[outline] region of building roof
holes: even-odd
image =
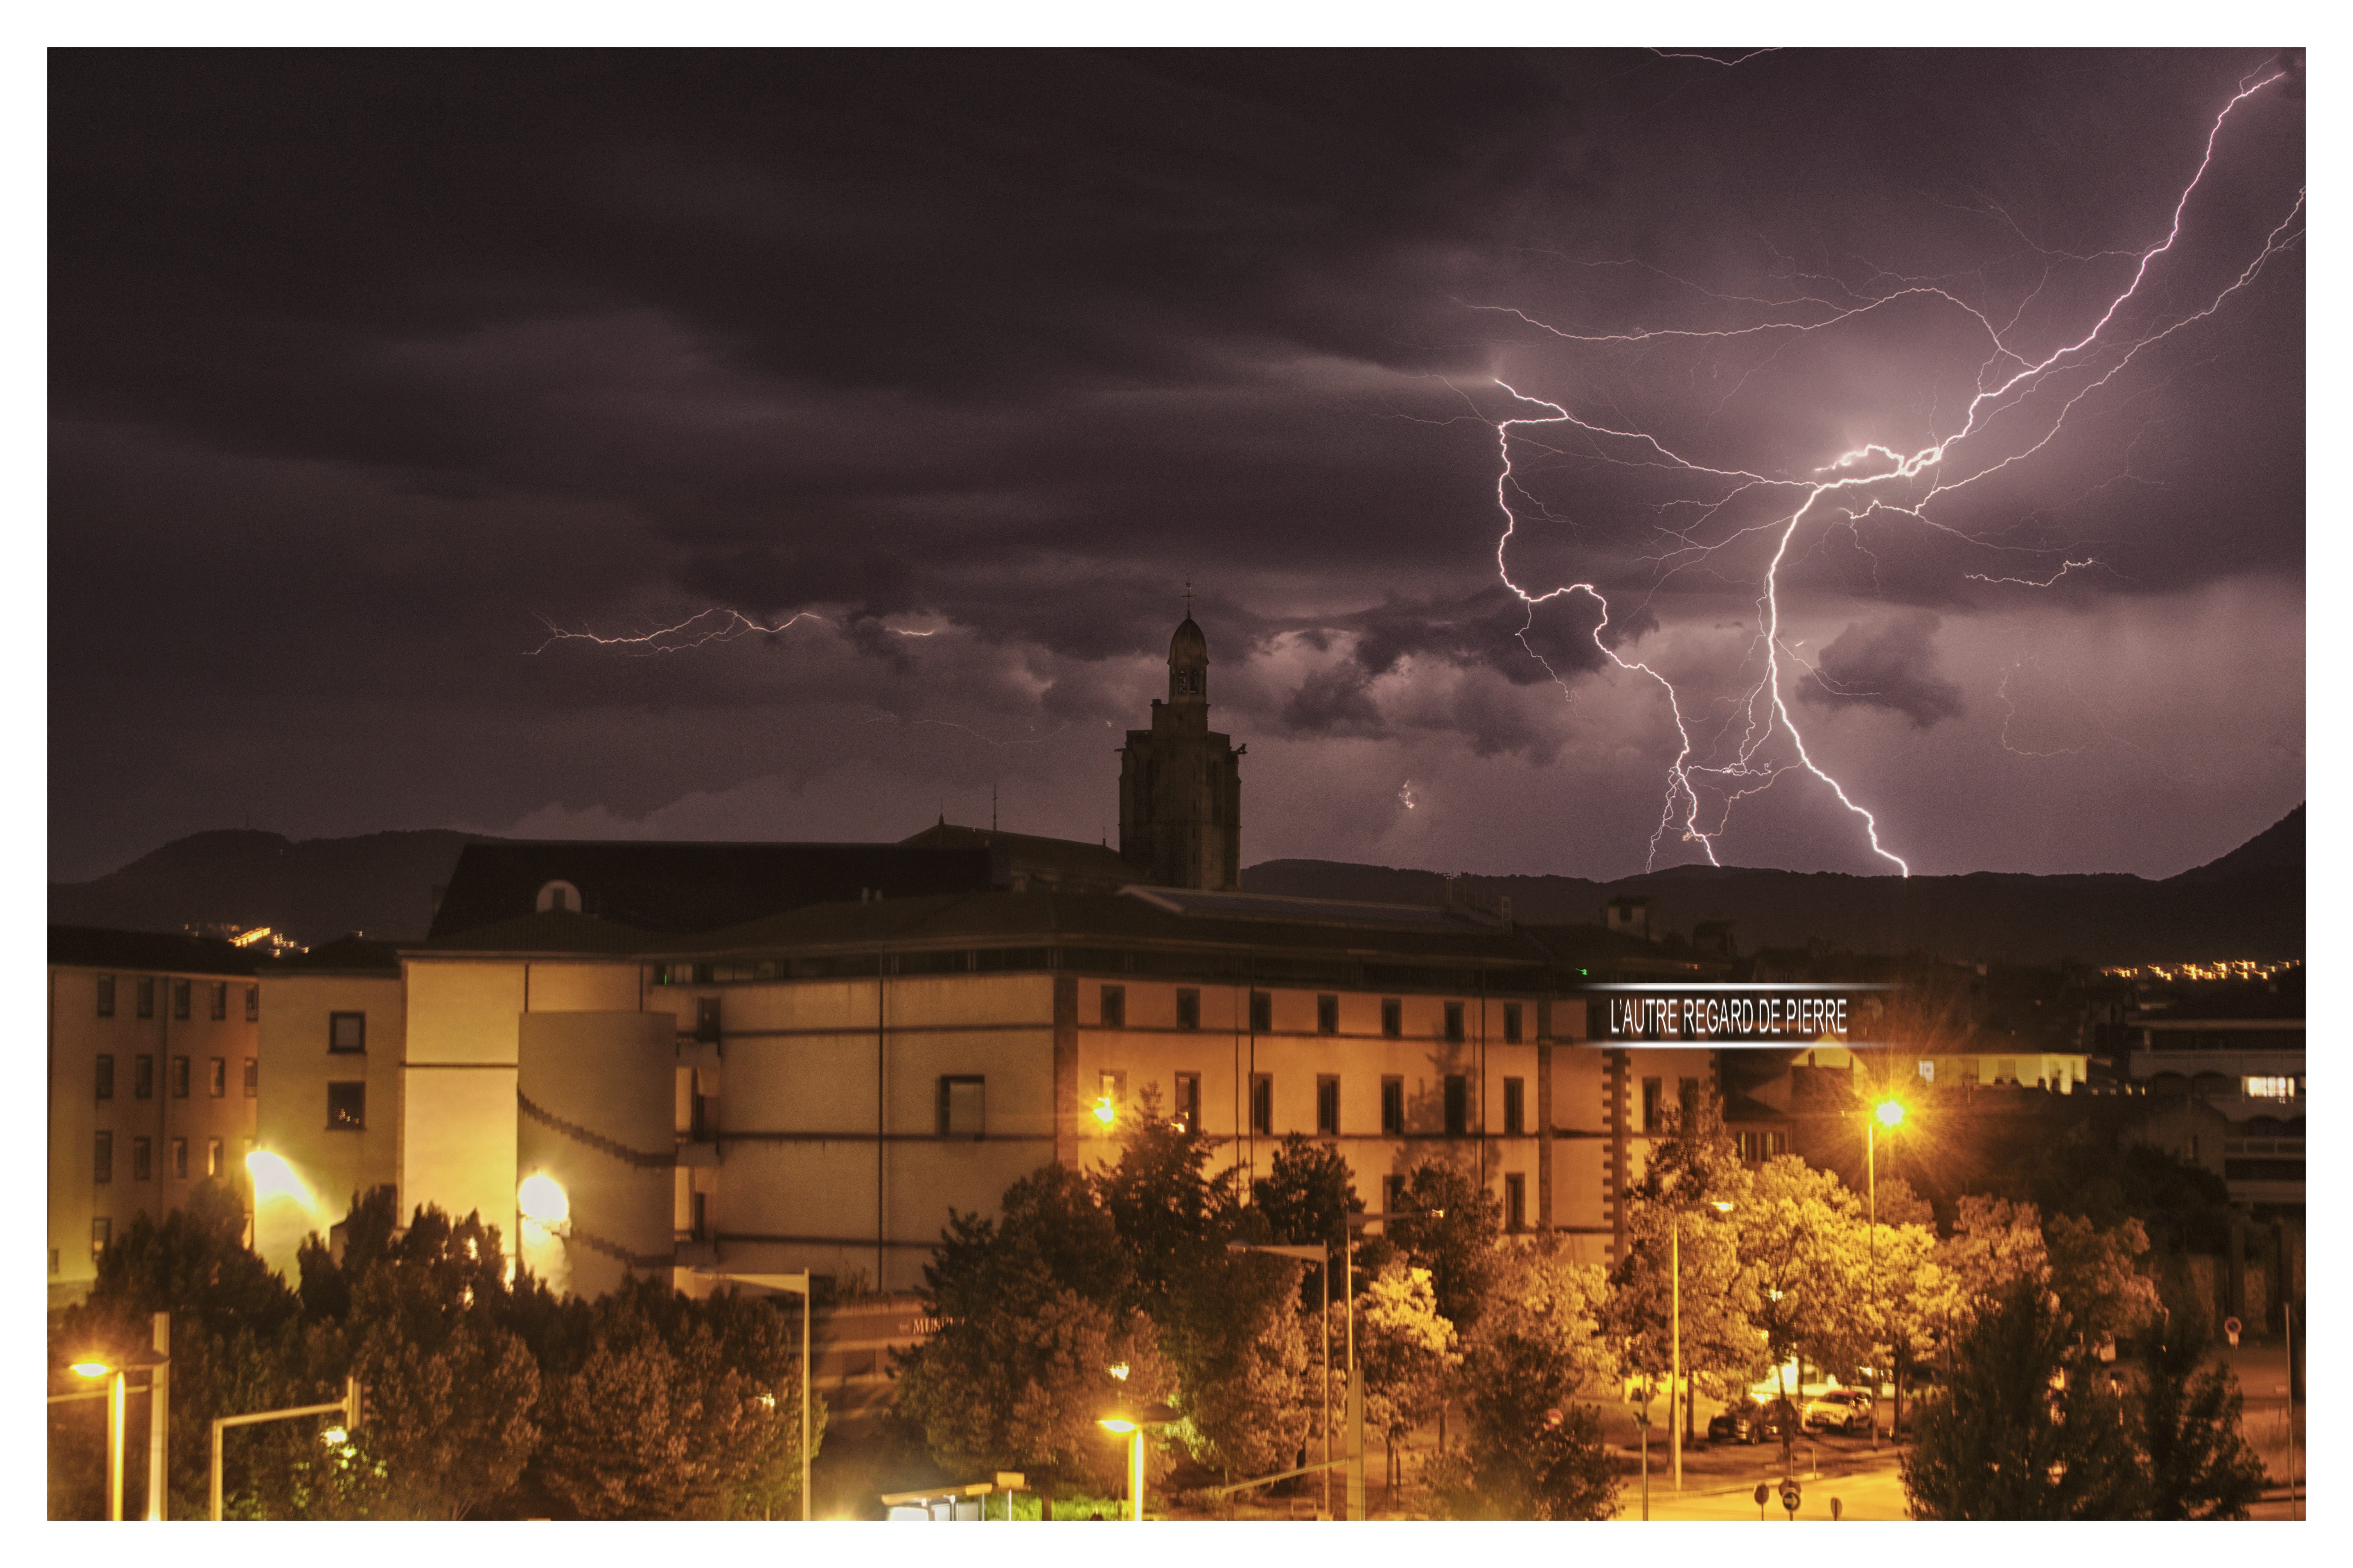
[[[456,932],[416,947],[401,949],[404,953],[464,953],[469,955],[594,956],[628,958],[643,952],[659,941],[657,933],[573,911],[552,910],[524,915]]]
[[[1047,881],[1060,887],[1111,892],[1143,879],[1146,874],[1107,846],[1046,837],[1010,833],[944,823],[944,819],[902,841],[903,846],[973,849],[994,852],[1000,857],[1014,886],[1031,881]]]
[[[985,847],[871,844],[507,841],[464,846],[427,936],[428,943],[534,913],[539,892],[549,881],[563,880],[577,889],[585,913],[648,932],[671,934],[726,928],[804,905],[854,900],[867,888],[893,898],[976,890],[1003,882],[1002,858]]]
[[[257,971],[257,956],[223,940],[171,933],[132,931],[100,928],[53,924],[49,926],[48,962],[54,965],[208,975],[249,976]]]

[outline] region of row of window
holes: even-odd
[[[1526,1178],[1523,1173],[1506,1173],[1504,1176],[1504,1225],[1506,1231],[1518,1232],[1527,1228],[1526,1196]],[[1382,1214],[1395,1215],[1406,1212],[1409,1206],[1406,1190],[1407,1177],[1388,1173],[1382,1178]]]
[[[1464,1136],[1468,1130],[1469,1079],[1464,1075],[1448,1075],[1442,1084],[1443,1126],[1448,1136]],[[1181,1072],[1175,1074],[1171,1119],[1188,1131],[1200,1128],[1200,1074]],[[1316,1134],[1335,1137],[1340,1134],[1340,1076],[1318,1074],[1315,1084]],[[1252,1133],[1271,1136],[1274,1131],[1272,1074],[1252,1074],[1250,1080],[1249,1127]],[[1384,1076],[1380,1085],[1381,1135],[1404,1136],[1406,1130],[1405,1083],[1401,1076]],[[1525,1135],[1529,1130],[1525,1079],[1509,1076],[1502,1080],[1504,1134]],[[1124,1071],[1103,1070],[1098,1082],[1102,1102],[1113,1107],[1124,1103],[1126,1082]]]
[[[132,1058],[132,1098],[142,1100],[153,1098],[155,1057],[142,1053]],[[110,1053],[95,1057],[95,1099],[100,1101],[113,1100],[116,1093],[115,1058]],[[171,1098],[190,1099],[192,1058],[185,1055],[170,1058]],[[227,1058],[216,1057],[208,1058],[207,1084],[209,1098],[226,1098]],[[243,1092],[246,1099],[258,1097],[259,1065],[256,1058],[243,1058]]]
[[[114,1139],[111,1131],[100,1131],[95,1134],[93,1180],[100,1184],[112,1182],[114,1173]],[[143,1182],[153,1180],[153,1139],[144,1135],[131,1139],[130,1181]],[[168,1173],[173,1179],[186,1179],[189,1175],[189,1139],[176,1136],[167,1141]],[[216,1137],[206,1140],[204,1174],[216,1178],[224,1173],[224,1140]]]
[[[1126,1027],[1125,986],[1107,984],[1101,987],[1100,1023],[1105,1028]],[[1187,1031],[1200,1028],[1200,991],[1187,986],[1176,990],[1176,1027]],[[1271,993],[1253,990],[1249,996],[1249,1027],[1255,1034],[1273,1033]],[[1335,1037],[1339,1032],[1339,995],[1323,993],[1316,997],[1317,1034]],[[1466,1037],[1466,1004],[1459,1000],[1444,1003],[1444,1038],[1451,1043],[1462,1043]],[[1380,1005],[1381,1034],[1389,1038],[1402,1038],[1402,998],[1384,997]],[[1504,1042],[1510,1045],[1523,1042],[1523,1005],[1513,1001],[1503,1005]]]
[[[103,973],[97,977],[96,1013],[100,1019],[116,1016],[117,976]],[[194,982],[178,978],[171,983],[172,1016],[179,1021],[192,1018]],[[156,981],[153,976],[137,976],[134,986],[135,1016],[143,1019],[154,1016]],[[206,982],[209,1017],[216,1021],[227,1019],[230,988],[229,982]],[[258,984],[244,985],[244,1015],[247,1022],[259,1021],[259,996]]]

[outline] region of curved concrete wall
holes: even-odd
[[[520,1017],[516,1182],[544,1173],[561,1185],[570,1201],[570,1239],[553,1241],[527,1221],[522,1225],[523,1260],[558,1289],[591,1298],[610,1290],[628,1271],[668,1273],[674,1255],[672,1226],[676,1062],[675,1019],[666,1012],[532,1012]]]

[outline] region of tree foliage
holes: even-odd
[[[2185,1294],[2167,1303],[2166,1328],[2148,1352],[2142,1385],[2130,1400],[2129,1432],[2142,1457],[2146,1515],[2158,1519],[2246,1519],[2267,1478],[2263,1461],[2242,1434],[2242,1396],[2230,1369],[2205,1360],[2212,1347],[2211,1322],[2202,1303]]]

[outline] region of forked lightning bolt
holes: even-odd
[[[2196,308],[2134,335],[2116,330],[2120,312],[2142,292],[2154,265],[2179,241],[2192,197],[2207,175],[2226,122],[2239,105],[2287,75],[2274,69],[2242,85],[2213,118],[2198,166],[2181,190],[2164,237],[2143,250],[2105,253],[2137,256],[2131,279],[2074,340],[2038,357],[2018,352],[2007,339],[2024,306],[2002,327],[1948,290],[1915,280],[1852,306],[1827,300],[1746,301],[1806,319],[1773,319],[1729,329],[1572,332],[1510,306],[1493,306],[1567,342],[1618,345],[1817,332],[1903,299],[1938,299],[1973,318],[1987,344],[1971,398],[1950,433],[1909,453],[1874,443],[1838,456],[1800,479],[1714,466],[1672,449],[1649,432],[1574,414],[1565,404],[1523,392],[1499,377],[1494,383],[1518,405],[1544,410],[1494,420],[1501,459],[1495,495],[1505,523],[1495,551],[1500,578],[1527,608],[1519,639],[1567,690],[1560,675],[1527,640],[1539,605],[1566,595],[1588,595],[1601,614],[1592,634],[1597,648],[1618,668],[1645,675],[1663,691],[1678,733],[1678,751],[1667,769],[1665,800],[1646,865],[1654,867],[1662,839],[1672,831],[1700,846],[1713,865],[1734,804],[1798,768],[1819,779],[1862,824],[1872,851],[1908,877],[1908,862],[1881,842],[1879,820],[1815,759],[1784,697],[1778,575],[1809,521],[1852,529],[1860,517],[1891,515],[1981,549],[2042,555],[2047,574],[1965,573],[1978,582],[2043,589],[2099,563],[2064,557],[2050,571],[2048,552],[1993,543],[1930,516],[1931,502],[2043,450],[2060,433],[2079,404],[2156,343],[2215,313],[2301,235],[2303,192],[2235,278]],[[1692,523],[1661,529],[1662,552],[1643,559],[1660,570],[1660,583],[1752,534],[1778,533],[1758,586],[1758,628],[1752,648],[1762,653],[1763,675],[1734,704],[1729,724],[1742,730],[1727,763],[1696,764],[1694,722],[1673,682],[1650,663],[1623,658],[1604,640],[1610,607],[1598,583],[1581,580],[1535,593],[1514,579],[1508,556],[1525,509],[1552,520],[1524,485],[1514,465],[1514,432],[1540,426],[1573,427],[1604,463],[1669,470],[1704,483],[1711,492],[1675,503],[1696,510]],[[1696,536],[1741,496],[1786,494],[1788,510],[1710,542]],[[2036,407],[2031,395],[2072,372],[2089,377],[2052,407]],[[1776,733],[1786,733],[1794,763],[1766,754]],[[1721,801],[1711,810],[1701,798],[1703,784]]]

